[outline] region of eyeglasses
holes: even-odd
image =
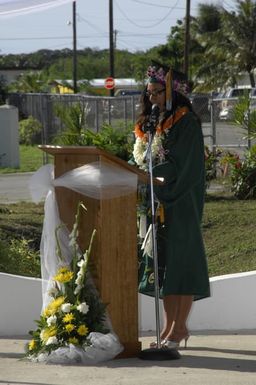
[[[163,89],[157,90],[155,90],[151,92],[150,91],[146,91],[145,95],[148,97],[153,96],[155,97],[159,95],[166,90],[164,87]]]

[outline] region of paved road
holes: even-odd
[[[244,151],[248,144],[246,137],[246,131],[241,128],[241,127],[224,122],[216,122],[216,141],[217,147],[222,148],[229,149],[230,151],[235,152],[242,156]],[[205,144],[210,146],[212,143],[212,139],[208,136],[211,135],[211,127],[210,123],[203,123],[203,132],[205,136]]]
[[[0,203],[14,203],[18,201],[30,201],[31,199],[28,185],[29,179],[33,173],[16,173],[12,174],[0,174]]]

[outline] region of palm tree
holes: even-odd
[[[201,50],[198,56],[195,80],[199,83],[196,88],[197,91],[205,91],[224,87],[223,84],[231,83],[232,84],[234,80],[230,75],[230,61],[227,61],[227,49],[222,45],[227,43],[223,41],[222,22],[222,10],[219,6],[203,4],[199,4],[199,13],[197,18],[193,19],[191,26],[191,34],[201,47]]]
[[[17,81],[13,83],[8,87],[11,92],[35,93],[39,93],[45,91],[47,80],[44,76],[40,71],[36,71],[38,72],[31,72],[25,73],[20,76]]]
[[[254,70],[256,67],[256,3],[252,0],[244,0],[246,1],[237,0],[237,12],[229,12],[222,7],[218,6],[200,4],[199,9],[199,16],[193,24],[191,29],[198,41],[204,49],[204,53],[202,63],[198,68],[197,77],[204,80],[204,87],[221,87],[225,84],[234,86],[237,82],[238,75],[242,72],[247,72],[249,75],[251,86],[255,88]]]
[[[237,0],[237,12],[230,13],[226,11],[223,11],[222,20],[222,28],[224,35],[228,40],[228,45],[236,73],[243,71],[248,73],[250,80],[251,86],[255,87],[254,69],[256,68],[256,4],[255,0],[244,0],[246,1]]]

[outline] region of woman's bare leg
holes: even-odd
[[[180,295],[175,297],[177,297],[177,310],[176,315],[173,327],[165,338],[172,340],[179,342],[188,336],[187,324],[187,320],[192,306],[193,300],[193,296],[189,295]]]
[[[174,323],[176,319],[179,306],[179,296],[175,295],[168,295],[163,298],[163,322],[164,322],[162,331],[161,332],[161,338],[162,340],[166,338],[171,333],[174,326]]]

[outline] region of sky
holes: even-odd
[[[113,12],[115,37],[117,49],[123,49],[133,52],[140,50],[144,51],[154,46],[166,43],[171,27],[176,25],[178,19],[185,17],[186,7],[186,0],[113,0]],[[72,2],[48,10],[7,18],[0,18],[0,55],[12,54],[29,53],[42,49],[54,50],[68,48],[72,49],[73,45],[72,12]],[[109,48],[109,0],[76,0],[77,24],[77,49],[83,49],[89,47],[93,49],[102,49]],[[197,16],[198,3],[211,4],[217,4],[219,1],[209,0],[191,0],[191,15]],[[235,9],[235,0],[220,1],[227,10]]]

